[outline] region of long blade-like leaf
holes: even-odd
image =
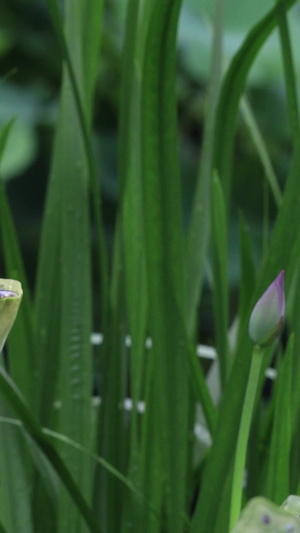
[[[197,308],[200,299],[201,287],[203,281],[209,237],[210,215],[211,204],[210,201],[210,192],[213,167],[212,163],[213,153],[213,142],[217,103],[218,101],[221,82],[222,44],[222,18],[223,0],[216,0],[216,11],[214,27],[214,37],[211,62],[211,70],[207,100],[207,112],[205,124],[203,144],[199,166],[198,176],[191,215],[191,219],[187,237],[186,266],[186,301],[187,325],[189,335],[193,334],[195,323]]]
[[[236,128],[236,122],[240,98],[244,91],[248,73],[258,53],[265,41],[277,24],[277,8],[275,7],[260,21],[251,30],[242,46],[234,57],[231,63],[223,83],[217,111],[216,124],[216,132],[214,146],[214,166],[217,170],[224,187],[225,200],[227,206],[229,201],[231,186],[232,166],[234,139]],[[288,0],[282,3],[286,12],[295,4],[296,0]]]
[[[175,73],[175,43],[180,1],[163,0],[153,4],[145,41],[142,95],[142,136],[144,216],[147,280],[149,304],[149,327],[153,341],[153,346],[147,370],[148,393],[146,401],[147,405],[144,422],[142,467],[143,473],[143,492],[159,513],[163,499],[166,503],[168,528],[174,532],[181,532],[183,527],[182,513],[185,505],[186,489],[185,480],[187,445],[188,396],[187,391],[187,351],[184,318],[184,291],[182,225],[177,153],[174,77]],[[141,527],[144,532],[157,531],[158,525],[145,515]]]
[[[275,398],[274,415],[271,442],[270,446],[267,482],[267,497],[278,504],[283,502],[289,492],[290,486],[289,474],[290,468],[290,454],[292,433],[291,418],[291,393],[294,345],[294,337],[291,335],[283,360],[279,366],[277,379],[275,389]]]
[[[43,434],[42,430],[29,410],[22,396],[11,379],[7,374],[4,369],[0,367],[0,391],[13,411],[22,422],[25,428],[48,459],[69,492],[77,508],[84,518],[91,531],[97,533],[101,531],[90,508],[86,502],[61,458],[46,436]]]

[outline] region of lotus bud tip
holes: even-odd
[[[252,341],[257,345],[264,346],[269,344],[280,334],[284,320],[285,312],[284,275],[286,271],[282,270],[255,305],[250,318],[249,327],[249,335]]]

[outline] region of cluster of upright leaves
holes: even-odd
[[[182,0],[128,0],[123,49],[119,131],[119,199],[111,273],[108,273],[99,192],[91,142],[92,108],[101,33],[102,0],[64,2],[61,10],[56,0],[47,0],[48,8],[61,46],[63,62],[61,97],[44,215],[34,305],[30,300],[22,261],[4,190],[0,189],[0,221],[7,276],[23,281],[24,301],[8,347],[11,380],[3,369],[0,373],[1,415],[12,421],[1,434],[0,463],[1,480],[0,521],[5,531],[141,531],[148,533],[198,531],[226,532],[232,476],[231,467],[251,356],[248,322],[252,306],[275,275],[283,268],[287,271],[287,289],[293,286],[296,301],[300,289],[299,258],[292,248],[300,243],[299,205],[299,133],[297,100],[286,13],[296,0],[278,1],[273,10],[252,29],[231,63],[221,87],[221,52],[222,0],[217,0],[206,132],[188,235],[183,235],[176,116],[176,34]],[[227,264],[227,231],[230,209],[232,164],[236,117],[249,71],[263,43],[277,24],[280,32],[295,157],[282,199],[271,175],[279,209],[269,248],[256,280],[249,232],[242,216],[240,225],[241,291],[235,349],[228,343],[229,303]],[[295,333],[288,344],[270,406],[261,424],[260,448],[255,440],[249,458],[248,498],[258,491],[278,501],[298,489],[299,478],[288,468],[292,457],[297,472],[300,460],[296,451],[300,435],[295,425],[300,405],[299,387],[293,387],[300,374],[300,362],[295,358],[300,340],[298,305],[292,305],[290,324]],[[217,348],[220,366],[221,400],[216,411],[195,353],[196,318],[211,234],[213,293]],[[198,470],[193,460],[195,411],[200,402],[214,444]],[[94,304],[101,306],[101,329],[105,337],[95,369],[93,363],[90,336],[94,326],[92,312]],[[91,237],[91,219],[97,232],[100,292],[93,291]],[[99,384],[100,406],[96,409],[92,400],[94,377]],[[129,391],[132,402],[130,417],[122,408]],[[124,345],[124,335],[129,332],[132,344],[129,354]],[[145,336],[149,331],[152,341],[151,351],[145,350]],[[266,369],[273,352],[268,349],[261,369]],[[0,138],[1,151],[9,132],[10,123]],[[270,174],[269,160],[264,150],[259,152]],[[141,399],[147,405],[143,416],[137,410]],[[254,140],[259,138],[253,122],[249,121]],[[60,437],[54,447],[49,435]],[[22,421],[23,434],[20,429],[15,416]],[[41,426],[52,428],[46,435]]]

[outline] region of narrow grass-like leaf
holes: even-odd
[[[186,306],[188,334],[192,335],[194,331],[197,308],[200,298],[201,288],[205,266],[209,235],[210,217],[210,188],[212,173],[213,140],[215,120],[217,103],[219,95],[221,79],[222,31],[222,8],[223,0],[216,0],[216,12],[214,25],[210,80],[208,85],[207,108],[207,113],[205,122],[203,144],[199,166],[198,178],[194,198],[191,215],[191,219],[187,239],[186,272]]]
[[[261,440],[261,420],[262,416],[260,407],[261,397],[258,400],[259,405],[254,414],[254,419],[252,423],[252,431],[251,431],[248,445],[247,460],[247,482],[244,489],[244,500],[242,504],[243,508],[245,502],[258,494],[263,495],[262,488],[260,483],[263,470],[261,462],[262,453],[261,452],[262,447]]]
[[[124,291],[123,284],[123,260],[121,244],[121,232],[120,223],[118,223],[115,235],[113,257],[113,262],[108,313],[109,318],[103,350],[101,372],[104,378],[100,387],[101,399],[101,407],[99,411],[98,440],[97,452],[116,468],[124,473],[124,456],[127,450],[127,439],[125,435],[124,414],[120,407],[124,404],[126,379],[125,364],[125,356],[123,306]],[[108,473],[97,467],[94,488],[94,507],[102,526],[103,530],[119,531],[121,518],[119,506],[119,497],[122,487],[116,479],[111,478]]]
[[[213,436],[216,427],[217,415],[217,410],[214,405],[201,368],[193,345],[190,341],[188,350],[190,377],[191,382],[194,389],[194,393],[197,400],[200,404],[203,410],[208,429]]]
[[[216,332],[216,346],[218,357],[220,364],[220,373],[221,381],[224,386],[230,372],[231,362],[229,358],[228,339],[227,333],[229,322],[228,313],[228,260],[227,253],[228,243],[226,209],[225,208],[222,186],[216,173],[213,178],[212,189],[212,259],[213,281],[213,294],[214,312]]]
[[[214,144],[214,165],[223,184],[226,205],[228,205],[231,187],[232,163],[235,129],[240,98],[244,91],[248,73],[260,49],[270,34],[277,24],[277,7],[275,7],[260,21],[251,29],[242,46],[234,57],[227,72],[223,83],[217,110],[216,123],[216,132]],[[281,3],[286,12],[296,3],[296,0],[287,0]]]
[[[79,44],[80,50],[77,49],[77,68],[75,68],[74,56],[71,52],[72,48],[68,43],[65,34],[59,5],[57,0],[47,0],[48,9],[51,15],[53,24],[57,34],[63,55],[68,71],[82,136],[83,145],[87,161],[88,173],[92,196],[92,202],[98,241],[97,256],[101,285],[101,302],[103,326],[104,331],[106,327],[108,298],[108,272],[106,248],[102,220],[102,210],[95,161],[92,150],[91,133],[91,121],[92,101],[96,72],[96,59],[98,54],[103,0],[94,0],[88,3],[81,2],[75,15],[79,25],[78,32],[75,27],[76,41],[79,37]],[[98,25],[99,31],[98,37],[92,36],[87,44],[86,40],[91,28]],[[90,54],[85,57],[85,53]]]
[[[243,214],[240,213],[239,221],[240,229],[240,272],[241,270],[240,279],[239,302],[238,318],[239,316],[239,324],[244,320],[255,286],[255,270],[253,253],[248,226],[246,224]],[[239,335],[241,330],[239,327]]]
[[[89,104],[93,101],[96,80],[98,72],[99,58],[99,50],[101,42],[102,30],[101,25],[104,0],[91,0],[87,6],[85,2],[81,3],[82,9],[82,18],[83,20],[81,24],[82,32],[82,46],[83,50],[82,54],[85,59],[83,63],[83,72],[82,77],[85,84],[85,89],[83,92],[85,99],[86,106],[85,113],[88,127],[91,125],[93,107]],[[69,52],[67,48],[65,52]]]
[[[13,117],[5,126],[3,126],[0,132],[0,164],[2,159],[10,132],[15,122],[16,118],[17,117]]]
[[[92,376],[92,358],[90,338],[92,327],[92,310],[89,219],[86,165],[80,135],[74,135],[75,131],[80,131],[67,79],[65,80],[62,93],[62,113],[58,130],[63,152],[59,149],[54,155],[59,162],[58,173],[61,184],[62,205],[61,278],[60,294],[61,298],[60,351],[60,363],[57,387],[58,398],[62,403],[59,415],[60,428],[73,439],[87,446],[91,444],[91,427],[92,417],[91,408]],[[90,465],[74,451],[64,451],[64,457],[88,499],[91,494],[91,474]],[[60,498],[59,515],[59,527],[63,531],[68,527],[76,530],[78,518],[74,514],[74,508],[63,502],[63,493]]]
[[[53,431],[48,428],[40,428],[43,434],[56,442],[60,442],[77,450],[81,453],[85,455],[98,464],[121,482],[128,491],[134,493],[140,500],[142,506],[149,507],[143,495],[131,481],[104,459],[91,451],[70,439],[63,434]],[[44,471],[45,476],[44,480],[47,484],[51,483],[53,485],[48,489],[55,494],[57,493],[55,485],[58,478],[57,473],[52,467],[51,463],[42,452],[39,447],[28,432],[24,430],[23,424],[20,419],[12,418],[5,416],[0,416],[0,424],[11,426],[19,429],[27,440],[30,446],[32,446],[33,454],[37,454],[39,457],[34,457],[34,461],[39,465],[38,469]],[[152,512],[151,507],[148,511]]]
[[[299,141],[300,123],[299,125],[299,109],[297,89],[297,82],[294,69],[291,44],[286,11],[286,1],[279,0],[275,0],[276,4],[277,17],[279,29],[281,47],[284,70],[284,76],[286,88],[288,109],[289,119],[291,131],[291,135],[294,147],[295,147]]]
[[[65,71],[62,88],[61,111],[57,134],[59,139],[54,156],[57,162],[57,171],[61,189],[61,281],[60,294],[61,298],[60,361],[57,390],[58,397],[62,404],[59,416],[59,425],[67,435],[87,446],[91,446],[91,425],[92,357],[90,339],[92,328],[92,303],[91,280],[88,185],[88,166],[85,154],[82,133],[68,73]],[[68,1],[65,10],[67,43],[71,50],[72,60],[81,91],[83,91],[82,77],[83,73],[82,38],[82,5],[78,5],[76,11]],[[87,499],[91,499],[92,481],[91,463],[74,451],[63,449],[63,456]],[[79,517],[66,492],[61,491],[58,521],[58,531],[65,531],[66,527],[81,530]]]
[[[119,174],[121,182],[121,198],[123,210],[123,231],[127,303],[130,333],[132,341],[131,354],[131,361],[132,397],[135,404],[139,400],[144,353],[147,303],[146,295],[145,262],[143,240],[142,209],[141,171],[140,148],[140,81],[135,64],[136,60],[138,10],[139,1],[128,3],[126,38],[124,43],[123,78],[120,123],[120,157]],[[133,420],[137,413],[136,408],[132,414]]]
[[[38,501],[38,505],[33,506],[33,513],[34,529],[40,528],[41,516],[48,519],[43,526],[45,533],[50,533],[56,529],[57,519],[57,505],[60,479],[56,472],[52,467],[51,464],[29,433],[25,430],[20,420],[12,419],[11,422],[8,419],[7,423],[15,423],[15,425],[19,425],[21,432],[21,436],[29,455],[36,470],[35,475],[38,473],[38,481],[34,485],[32,493],[32,501]],[[6,422],[5,418],[1,418],[1,423]]]
[[[129,490],[137,493],[142,498],[142,494],[138,493],[136,487],[124,476],[104,459],[93,453],[89,449],[82,446],[66,436],[66,435],[53,431],[47,428],[41,428],[42,433],[46,436],[51,438],[55,441],[58,441],[79,451],[94,461],[99,463],[103,468],[107,469],[110,473],[121,481]],[[23,430],[23,424],[20,419],[12,418],[5,416],[0,416],[0,423],[19,428],[19,430]],[[27,432],[23,431],[24,435],[27,439],[31,439],[31,442],[35,447],[35,452],[42,453],[35,442]],[[54,470],[51,475],[58,476]],[[51,476],[48,472],[48,482],[51,478]],[[53,481],[53,486],[51,490],[55,491]],[[49,467],[51,467],[51,463],[49,462]],[[44,461],[47,458],[43,457]]]
[[[10,407],[22,422],[25,428],[45,455],[55,470],[69,492],[77,508],[84,518],[91,531],[97,533],[101,531],[90,508],[86,502],[65,465],[60,456],[44,434],[42,430],[29,410],[22,396],[13,382],[4,369],[0,367],[0,391]]]
[[[140,113],[141,81],[138,71],[140,67],[138,58],[139,46],[138,35],[139,1],[134,1],[127,4],[126,30],[123,48],[123,60],[119,139],[119,160],[120,198],[122,205],[122,229],[124,248],[124,259],[129,332],[131,337],[130,360],[130,388],[133,408],[130,417],[130,453],[128,469],[128,475],[136,486],[140,486],[141,482],[140,461],[140,447],[138,431],[139,414],[137,408],[138,402],[141,398],[141,391],[145,351],[147,304],[145,260],[142,211],[140,126]],[[131,492],[125,496],[124,514],[122,518],[122,531],[139,529],[139,519],[140,501]]]
[[[292,432],[291,419],[291,392],[293,365],[294,347],[294,337],[291,335],[283,360],[279,365],[278,374],[275,386],[275,400],[272,433],[270,448],[270,454],[268,467],[267,490],[267,497],[277,504],[281,504],[289,493],[290,485],[289,475],[290,467],[290,453]]]
[[[227,477],[224,487],[220,504],[218,507],[217,520],[215,529],[214,533],[223,533],[228,531],[229,524],[230,502],[231,495],[232,477],[232,468]]]
[[[1,481],[0,488],[0,514],[3,525],[8,532],[17,531],[21,533],[32,533],[33,529],[31,506],[31,492],[30,479],[26,468],[26,464],[19,432],[17,428],[10,426],[5,429],[0,431],[0,477]],[[10,414],[6,403],[2,397],[0,397],[0,411],[2,416]]]
[[[138,76],[136,63],[138,60],[136,56],[138,48],[137,43],[138,20],[139,12],[139,1],[135,0],[132,2],[128,2],[127,9],[125,34],[123,47],[122,62],[123,67],[122,72],[121,100],[120,105],[119,144],[119,161],[120,198],[122,202],[127,182],[133,177],[133,173],[138,171],[140,164],[140,155],[137,149],[139,140],[139,134],[140,112],[139,108],[140,88],[140,77]]]
[[[274,199],[276,204],[278,208],[282,199],[282,195],[279,187],[276,175],[274,170],[262,135],[260,131],[254,115],[250,105],[247,99],[244,96],[241,101],[241,109],[243,117],[248,128],[254,143],[264,169],[265,173],[267,179],[273,194]]]
[[[84,447],[70,439],[64,435],[45,428],[42,429],[44,434],[69,446],[79,451],[94,461],[100,464],[102,468],[106,469],[112,476],[116,478],[128,489],[137,495],[142,499],[142,495],[128,478],[127,478],[119,471],[104,459],[100,457],[94,453],[91,453],[89,449]]]
[[[290,478],[290,489],[292,494],[299,494],[300,484],[299,470],[300,468],[300,449],[299,445],[300,441],[300,429],[298,424],[300,409],[300,392],[298,387],[300,372],[299,350],[300,348],[300,330],[299,326],[300,314],[299,300],[300,296],[299,259],[299,241],[295,241],[294,248],[294,256],[287,269],[287,279],[290,271],[291,275],[291,289],[293,297],[293,305],[291,305],[292,311],[289,316],[290,325],[290,329],[294,334],[294,365],[292,377],[292,403],[291,401],[292,410],[291,414],[292,418],[291,424],[293,433],[292,438]]]
[[[166,505],[168,529],[180,533],[183,527],[182,513],[185,505],[186,489],[184,476],[186,469],[188,404],[187,383],[187,349],[185,337],[184,310],[184,291],[182,227],[177,152],[174,78],[175,72],[175,45],[178,16],[181,2],[165,0],[154,3],[147,31],[144,60],[142,98],[142,124],[143,188],[146,260],[149,307],[149,328],[153,343],[147,372],[148,392],[146,399],[147,408],[144,419],[142,468],[143,472],[143,491],[151,504],[160,512],[163,500]],[[144,516],[141,528],[145,533],[159,531],[149,516]]]
[[[48,425],[52,414],[59,362],[60,309],[60,293],[61,281],[60,277],[61,247],[61,199],[59,177],[56,167],[58,163],[54,161],[51,173],[51,178],[49,182],[43,221],[41,239],[39,250],[37,277],[35,295],[36,333],[36,345],[40,348],[35,371],[35,388],[37,392],[39,418],[43,424]],[[55,143],[59,145],[57,137]]]
[[[259,377],[264,353],[264,348],[256,345],[253,350],[248,382],[246,388],[238,434],[235,451],[233,467],[233,473],[230,508],[230,530],[235,526],[241,511],[243,488],[243,479],[246,460],[248,442],[251,424],[259,381]]]

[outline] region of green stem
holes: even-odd
[[[262,347],[256,345],[254,348],[252,358],[249,378],[245,395],[240,424],[234,463],[232,489],[231,496],[230,519],[230,531],[231,531],[238,519],[241,509],[243,476],[246,458],[247,446],[249,435],[256,394],[260,371],[264,350]]]

